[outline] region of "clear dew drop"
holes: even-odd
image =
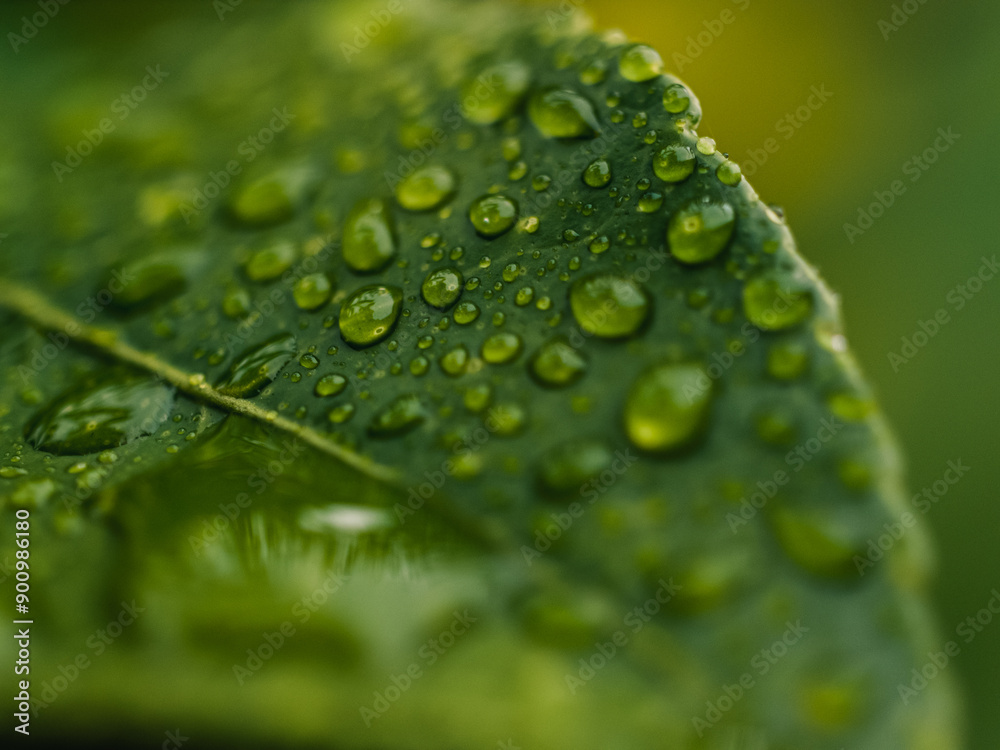
[[[379,438],[388,438],[402,435],[418,427],[426,418],[427,414],[425,408],[417,395],[413,394],[404,394],[395,398],[374,416],[367,427],[368,434],[372,437]]]
[[[658,178],[668,183],[678,183],[688,178],[694,171],[697,159],[694,153],[689,147],[678,144],[674,144],[660,150],[654,158],[653,163],[654,172]]]
[[[529,360],[529,372],[538,383],[544,386],[557,388],[572,385],[584,375],[587,369],[587,359],[563,337],[557,337],[543,344]]]
[[[476,321],[480,315],[480,308],[473,302],[467,301],[459,304],[454,311],[453,318],[456,323],[460,325],[469,325]]]
[[[244,267],[244,271],[249,279],[256,282],[266,282],[276,280],[295,263],[298,257],[298,250],[292,242],[287,240],[278,240],[252,253]]]
[[[691,107],[692,96],[689,90],[682,84],[676,83],[667,86],[664,90],[662,99],[664,108],[669,114],[680,114],[686,112]]]
[[[529,117],[538,131],[545,137],[566,139],[573,138],[592,138],[601,131],[594,108],[588,100],[580,94],[572,90],[556,88],[547,88],[533,94],[529,103]]]
[[[405,209],[417,212],[432,210],[441,206],[453,196],[457,183],[454,172],[441,165],[428,165],[415,170],[398,184],[395,191],[397,202]]]
[[[619,60],[619,71],[622,77],[633,82],[644,82],[657,77],[663,72],[663,62],[659,53],[653,48],[643,44],[635,44],[626,48],[621,54]]]
[[[347,378],[338,374],[328,374],[319,379],[316,384],[314,390],[315,395],[319,397],[330,397],[338,395],[344,391],[348,383]]]
[[[355,347],[360,348],[370,346],[386,338],[391,332],[399,317],[403,295],[401,289],[391,286],[372,285],[360,288],[342,302],[339,323],[340,332],[345,341]]]
[[[602,188],[609,184],[612,177],[610,164],[605,158],[599,158],[590,163],[586,168],[583,174],[583,181],[589,186],[595,188]]]
[[[530,68],[523,62],[515,60],[488,67],[478,76],[467,81],[462,88],[462,111],[466,119],[473,123],[484,125],[495,123],[512,113],[528,90],[530,82]]]
[[[688,445],[694,441],[705,426],[713,397],[712,382],[699,364],[683,363],[658,366],[648,370],[639,376],[630,389],[624,409],[624,426],[630,441],[640,450],[658,453],[669,452]]]
[[[38,413],[25,428],[25,439],[37,450],[58,455],[79,456],[107,451],[153,433],[169,415],[173,405],[173,390],[154,381],[140,380],[103,384],[70,392],[58,398]]]
[[[293,296],[297,306],[301,309],[307,311],[316,311],[328,303],[334,290],[334,284],[326,273],[313,273],[300,278],[295,284],[293,290]]]
[[[459,298],[463,290],[464,280],[461,271],[456,268],[449,267],[436,270],[429,273],[424,280],[421,287],[421,293],[424,300],[431,306],[441,310],[445,310],[452,306]]]
[[[648,318],[651,311],[651,300],[648,293],[640,284],[626,277],[607,274],[598,274],[576,280],[570,289],[570,306],[577,324],[585,331],[602,338],[613,339],[625,338],[636,334]]]
[[[296,349],[296,339],[291,333],[283,333],[275,336],[261,344],[250,348],[238,355],[226,374],[216,384],[216,389],[224,395],[240,398],[251,398],[259,394],[276,377],[278,373],[294,356]]]
[[[383,269],[396,254],[396,243],[392,221],[388,206],[383,199],[361,199],[352,209],[344,223],[342,243],[342,254],[346,265],[357,273],[370,273]]]
[[[492,335],[483,342],[481,349],[481,355],[484,361],[490,364],[504,364],[512,362],[521,354],[523,344],[519,335],[512,333],[505,332]]]
[[[469,210],[469,219],[473,226],[480,235],[487,238],[494,238],[503,234],[512,228],[516,222],[518,213],[518,207],[515,201],[503,195],[487,195],[481,197],[472,203]]]
[[[805,321],[812,314],[813,302],[811,291],[805,290],[798,290],[788,281],[773,275],[764,274],[749,280],[743,288],[743,306],[746,317],[757,327],[766,331],[774,331],[790,329]]]
[[[734,210],[728,203],[694,200],[685,205],[672,216],[668,226],[667,239],[671,253],[678,261],[688,264],[697,264],[709,261],[716,257],[727,245],[735,229],[736,219]]]

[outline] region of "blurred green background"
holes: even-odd
[[[940,481],[950,460],[960,460],[971,469],[926,515],[938,543],[939,571],[934,590],[944,644],[958,625],[985,605],[1000,582],[1000,508],[996,501],[999,482],[996,377],[1000,363],[995,333],[1000,316],[1000,277],[988,282],[958,310],[946,296],[980,269],[982,261],[1000,251],[993,214],[998,191],[995,176],[1000,156],[1000,106],[995,75],[1000,68],[1000,8],[994,0],[909,0],[893,20],[894,3],[847,0],[831,3],[805,3],[788,0],[709,0],[705,2],[650,2],[646,0],[590,0],[578,3],[594,17],[598,28],[617,28],[658,48],[672,71],[690,84],[701,100],[705,116],[700,129],[742,165],[763,200],[783,206],[803,252],[841,297],[848,339],[878,395],[905,453],[911,493]],[[967,698],[970,748],[1000,747],[1000,622],[993,622],[955,660]],[[899,179],[907,189],[852,245],[843,224],[858,224],[858,212]],[[943,307],[951,319],[910,361],[893,368],[888,357]],[[925,171],[909,160],[933,145],[940,127],[962,136]],[[794,113],[822,85],[833,95],[802,123]],[[779,147],[753,170],[769,137]],[[796,123],[777,124],[791,113]]]

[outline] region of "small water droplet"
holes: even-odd
[[[387,438],[401,435],[412,430],[421,424],[426,418],[426,411],[418,396],[414,394],[405,394],[397,397],[374,416],[368,426],[368,433],[371,437],[380,438]]]
[[[767,357],[767,372],[771,377],[781,380],[793,380],[801,376],[808,369],[809,359],[809,353],[805,346],[797,342],[786,342],[773,344],[769,349]]]
[[[653,48],[643,44],[634,44],[623,50],[619,59],[619,71],[622,77],[633,82],[644,82],[659,76],[663,70],[663,62],[659,53]]]
[[[612,451],[604,441],[590,438],[579,438],[560,444],[544,453],[539,461],[538,472],[538,479],[542,489],[548,494],[559,497],[579,494],[582,488],[589,480],[598,475],[610,465],[614,457]]]
[[[611,180],[611,169],[610,165],[606,159],[600,158],[590,163],[585,170],[583,174],[583,181],[589,186],[595,188],[601,188],[606,186]]]
[[[707,137],[700,137],[698,140],[696,145],[698,152],[706,156],[710,156],[716,154],[716,143],[714,139]]]
[[[296,338],[288,333],[281,333],[259,345],[241,352],[230,367],[228,372],[216,383],[217,390],[224,395],[240,398],[251,398],[259,394],[276,377],[278,373],[294,356],[296,348]]]
[[[353,403],[348,402],[339,405],[331,409],[328,413],[328,419],[331,423],[338,424],[342,424],[348,422],[355,414],[356,408]]]
[[[459,299],[463,288],[463,277],[461,271],[456,268],[449,267],[436,270],[429,273],[423,282],[421,289],[422,296],[429,305],[442,310],[448,309]]]
[[[728,186],[737,186],[742,180],[742,171],[737,163],[727,160],[717,167],[716,174],[717,178],[724,184]]]
[[[598,274],[579,279],[572,286],[570,292],[570,304],[575,319],[583,330],[602,338],[614,339],[632,336],[639,331],[651,313],[651,301],[649,295],[641,285],[628,278],[609,274]]]
[[[439,363],[443,371],[448,375],[452,377],[459,377],[465,373],[469,364],[469,352],[463,344],[455,347],[446,353],[440,358]]]
[[[454,173],[446,167],[439,165],[428,165],[415,170],[401,181],[396,187],[396,197],[399,204],[405,209],[416,212],[432,210],[439,207],[451,198],[456,188],[456,181]]]
[[[313,370],[320,366],[320,360],[315,354],[309,353],[305,353],[300,357],[299,362],[302,367],[308,370]]]
[[[537,129],[543,136],[551,138],[591,138],[600,132],[600,127],[592,105],[587,99],[578,93],[567,89],[549,88],[534,93],[529,103],[529,117]]]
[[[733,234],[736,222],[734,210],[728,203],[696,201],[687,204],[672,216],[668,228],[667,237],[671,253],[679,261],[688,264],[704,263],[716,257],[726,246]]]
[[[342,253],[345,263],[353,270],[360,273],[368,273],[380,270],[390,262],[396,253],[396,243],[390,211],[385,201],[380,199],[363,199],[355,204],[344,223],[342,243]]]
[[[513,227],[517,219],[518,209],[516,202],[503,195],[485,195],[474,201],[469,210],[469,219],[478,233],[487,238],[493,238],[501,235]]]
[[[492,335],[483,342],[481,349],[481,355],[484,361],[491,364],[503,364],[512,362],[519,356],[522,350],[522,340],[517,334],[504,332]]]
[[[581,353],[569,344],[568,340],[562,337],[557,337],[543,344],[532,357],[529,363],[529,371],[539,384],[550,387],[565,387],[573,384],[583,376],[587,368],[587,361]]]
[[[298,251],[292,242],[285,240],[278,240],[265,247],[254,252],[248,260],[244,268],[247,277],[253,281],[260,282],[271,281],[278,278],[294,264],[298,256]]]
[[[402,291],[396,287],[372,285],[360,288],[342,303],[339,325],[344,340],[357,348],[367,347],[379,342],[389,335],[398,319],[402,300]]]
[[[790,281],[781,279],[775,276],[765,274],[754,278],[747,282],[743,291],[743,306],[746,317],[757,327],[766,331],[786,330],[800,324],[811,315],[813,306],[811,291],[796,289]]]
[[[294,284],[293,294],[296,304],[300,309],[307,311],[315,311],[327,304],[335,287],[326,273],[312,273],[301,278]]]

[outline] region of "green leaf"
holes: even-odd
[[[699,137],[700,103],[649,48],[587,31],[579,13],[413,2],[401,11],[342,3],[240,10],[239,32],[209,31],[194,11],[180,11],[169,36],[154,35],[121,54],[138,63],[160,53],[170,77],[80,165],[53,181],[50,155],[79,138],[99,93],[76,105],[64,81],[53,113],[32,112],[30,123],[57,139],[5,156],[47,212],[14,217],[0,264],[0,501],[9,520],[18,506],[32,509],[33,698],[38,732],[50,737],[143,738],[168,726],[237,746],[280,743],[346,748],[542,747],[717,748],[958,748],[955,699],[946,674],[908,695],[913,670],[938,643],[923,593],[929,560],[921,528],[909,528],[883,553],[880,538],[901,526],[904,505],[895,448],[842,336],[835,299],[799,254],[781,212],[764,204],[712,140]],[[89,661],[69,683],[56,680],[80,652]],[[118,617],[120,638],[91,640]]]

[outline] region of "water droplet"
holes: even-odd
[[[410,361],[409,368],[412,375],[419,376],[423,376],[428,372],[430,365],[429,359],[421,355]]]
[[[317,310],[327,304],[333,292],[334,287],[329,277],[324,273],[315,273],[304,276],[295,283],[293,290],[293,295],[297,306],[302,310],[311,311]]]
[[[338,424],[342,424],[348,422],[355,414],[356,408],[353,403],[348,402],[339,405],[331,409],[328,413],[328,419],[331,423]]]
[[[465,373],[469,364],[469,352],[463,344],[455,347],[446,353],[440,358],[439,362],[442,369],[446,374],[452,377],[459,377]]]
[[[795,442],[797,433],[793,415],[783,411],[772,411],[758,415],[755,420],[755,427],[758,435],[764,442],[774,445],[790,445]]]
[[[532,357],[529,363],[529,371],[539,384],[550,387],[565,387],[574,383],[582,377],[587,368],[587,361],[581,353],[569,344],[568,340],[562,337],[557,337],[543,344]]]
[[[173,406],[173,390],[154,381],[142,380],[103,384],[69,392],[55,400],[35,416],[26,427],[25,438],[37,450],[58,455],[74,456],[90,454],[112,449],[153,433],[159,424],[166,420]]]
[[[495,334],[486,339],[482,345],[481,352],[482,359],[491,364],[504,364],[514,361],[520,354],[522,350],[522,339],[516,334],[503,332]]]
[[[698,152],[706,156],[710,156],[716,154],[716,143],[714,139],[707,137],[702,137],[697,140],[696,147]]]
[[[288,333],[281,333],[261,344],[250,348],[238,355],[226,374],[219,381],[216,385],[217,390],[224,395],[240,398],[251,398],[259,394],[276,377],[278,373],[294,356],[296,349],[296,338]]]
[[[583,181],[589,186],[595,188],[601,188],[607,185],[611,180],[611,169],[607,159],[599,158],[590,163],[585,170],[583,174]]]
[[[397,397],[374,416],[368,426],[368,434],[373,437],[382,438],[398,436],[410,431],[420,425],[426,418],[426,411],[418,396],[414,394],[405,394]]]
[[[401,207],[411,211],[428,211],[439,207],[447,201],[454,194],[456,187],[456,181],[454,173],[446,167],[438,165],[429,165],[415,170],[401,181],[396,187],[396,197]]]
[[[724,184],[728,186],[737,186],[742,180],[742,171],[737,163],[727,160],[717,167],[716,174],[717,178]]]
[[[396,287],[373,285],[360,288],[342,302],[339,325],[342,336],[346,342],[357,348],[367,347],[379,342],[389,335],[398,319],[402,302],[402,290]]]
[[[637,129],[641,128],[646,126],[648,122],[648,115],[644,112],[639,112],[634,115],[632,122],[633,127]]]
[[[463,397],[463,404],[470,412],[477,413],[481,412],[487,408],[492,403],[493,391],[492,386],[486,383],[482,383],[471,387],[466,390]]]
[[[544,175],[539,175],[533,178],[532,185],[533,189],[539,192],[542,192],[546,190],[550,187],[552,180],[550,176],[542,174]]]
[[[532,287],[523,287],[517,291],[515,298],[515,304],[520,307],[527,306],[532,300],[534,295],[534,291]]]
[[[793,380],[801,376],[807,368],[809,363],[809,354],[805,346],[797,342],[774,343],[770,348],[767,357],[767,371],[770,376],[780,380]]]
[[[727,203],[695,201],[689,203],[674,214],[669,223],[667,237],[671,253],[679,261],[688,264],[696,264],[706,262],[717,256],[726,246],[734,232],[736,220],[733,208]]]
[[[852,422],[862,422],[875,411],[875,403],[872,399],[856,394],[845,392],[832,394],[827,400],[827,404],[833,414],[845,421]]]
[[[17,467],[5,466],[0,468],[0,478],[11,479],[20,477],[29,474],[26,470]]]
[[[194,253],[182,253],[172,254],[158,254],[125,264],[121,271],[121,278],[129,279],[112,298],[112,303],[116,308],[127,311],[132,311],[162,303],[180,294],[187,287],[188,268],[196,267],[198,259]]]
[[[347,386],[348,382],[344,376],[337,374],[329,374],[319,379],[316,384],[314,391],[316,396],[323,397],[330,397],[335,396],[344,391]]]
[[[504,437],[513,436],[521,432],[527,422],[527,415],[520,405],[512,403],[497,404],[492,410],[490,410],[487,422],[495,435]]]
[[[279,240],[253,253],[248,260],[244,268],[245,272],[249,279],[256,282],[267,282],[278,278],[294,264],[298,256],[298,251],[292,242],[285,240]]]
[[[321,364],[319,359],[315,354],[309,353],[305,353],[300,357],[299,362],[302,367],[308,370],[314,370]]]
[[[580,73],[580,82],[589,85],[595,85],[604,81],[607,74],[607,63],[602,59],[596,59],[587,65]]]
[[[855,555],[864,555],[863,542],[854,539],[849,530],[840,523],[820,512],[786,507],[768,507],[768,517],[779,544],[788,557],[806,571],[823,578],[861,581],[854,561]]]
[[[663,94],[663,104],[664,108],[668,113],[675,114],[680,114],[686,112],[690,107],[692,96],[689,90],[682,84],[676,83],[665,87]]]
[[[516,202],[503,195],[485,195],[474,201],[469,210],[469,218],[477,232],[484,237],[493,238],[501,235],[513,227],[517,219],[518,209]]]
[[[360,273],[375,272],[385,267],[392,259],[397,251],[391,215],[386,202],[380,199],[363,199],[355,204],[344,223],[342,243],[342,253],[345,263],[353,270]]]
[[[624,413],[625,430],[630,440],[638,449],[653,452],[667,452],[686,446],[694,440],[705,426],[713,396],[711,382],[701,365],[687,363],[658,366],[646,371],[633,384],[627,397]]]
[[[295,215],[298,205],[306,196],[314,183],[314,173],[308,168],[297,167],[280,169],[246,183],[235,190],[229,204],[233,216],[239,221],[247,225],[258,226],[275,224],[287,221]]]
[[[494,123],[512,113],[526,92],[530,82],[530,68],[522,61],[510,61],[487,68],[477,77],[466,82],[462,90],[462,108],[464,116],[471,122],[486,125]]]
[[[658,211],[662,208],[664,200],[663,194],[653,191],[642,196],[639,200],[637,206],[637,210],[642,213],[654,213]]]
[[[644,82],[657,77],[663,72],[663,62],[661,56],[655,49],[643,44],[635,44],[626,48],[622,53],[619,59],[619,71],[622,77],[633,82]]]
[[[578,495],[585,484],[604,470],[611,464],[613,457],[612,451],[604,441],[590,438],[579,438],[560,444],[543,454],[538,465],[538,480],[543,490],[554,496],[565,496]]]
[[[238,319],[247,315],[250,311],[251,300],[249,292],[245,289],[241,287],[230,287],[227,291],[222,302],[222,306],[224,314],[231,319]]]
[[[653,163],[654,171],[658,178],[669,183],[676,183],[687,179],[693,172],[696,165],[696,156],[690,148],[676,143],[659,151],[655,157]]]
[[[428,304],[438,309],[445,310],[455,303],[461,295],[464,281],[461,271],[456,268],[443,268],[431,272],[424,280],[421,289],[422,296]]]
[[[578,279],[572,286],[570,292],[570,304],[575,319],[583,330],[599,337],[611,339],[622,338],[634,335],[646,321],[651,311],[651,300],[645,289],[639,284],[625,277],[603,274]]]
[[[762,275],[748,281],[743,289],[743,304],[746,317],[759,328],[766,331],[773,331],[789,329],[799,324],[808,318],[812,311],[812,294],[807,290],[796,290],[789,282],[770,275]]]
[[[529,103],[529,116],[535,126],[542,135],[551,138],[592,138],[601,130],[593,107],[588,100],[581,95],[568,89],[548,88],[535,93]]]
[[[480,309],[475,303],[466,301],[459,304],[456,308],[453,317],[456,323],[460,325],[468,325],[476,321],[480,314]]]

